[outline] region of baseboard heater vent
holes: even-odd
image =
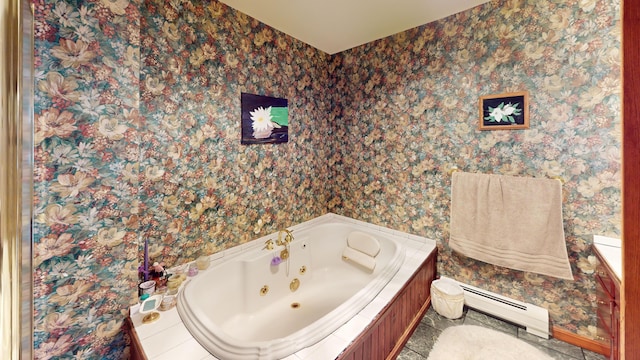
[[[538,336],[547,339],[549,338],[549,319],[548,310],[535,305],[518,301],[475,287],[468,285],[446,277],[441,277],[454,282],[462,287],[464,294],[464,301],[466,306],[525,327],[527,332]]]

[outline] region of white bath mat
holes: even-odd
[[[428,360],[551,360],[553,359],[531,345],[514,337],[501,332],[474,325],[461,325],[447,328],[441,333],[429,355]]]

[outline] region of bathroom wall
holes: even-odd
[[[138,163],[140,158],[139,73],[140,16],[137,3],[128,1],[76,2],[52,1],[35,1],[35,49],[34,200],[33,245],[34,359],[122,359],[126,343],[121,327],[137,285],[139,203]]]
[[[151,261],[162,261],[171,266],[242,243],[325,213],[331,177],[330,163],[325,162],[334,139],[331,132],[332,104],[324,100],[330,88],[330,63],[328,55],[268,27],[215,1],[176,2],[119,0],[83,3],[52,1],[36,2],[36,120],[34,224],[34,352],[36,359],[62,358],[121,359],[128,352],[122,326],[130,304],[136,301],[137,267],[142,261],[142,239],[148,238]],[[240,145],[240,92],[288,98],[290,141],[282,145]]]
[[[326,213],[330,167],[326,160],[330,146],[335,140],[330,130],[331,104],[325,101],[325,92],[330,91],[328,55],[308,46],[218,2],[168,2],[159,0],[146,2],[142,13],[141,106],[144,122],[141,128],[142,138],[141,187],[139,193],[143,215],[140,220],[144,236],[150,240],[150,257],[172,265],[194,260],[198,255],[210,254]],[[240,145],[240,102],[241,92],[289,99],[289,142],[282,144]]]
[[[333,102],[341,105],[343,115],[336,123],[336,137],[341,140],[332,157],[336,171],[333,195],[329,200],[329,211],[439,240],[439,273],[501,294],[548,308],[553,324],[586,336],[592,336],[596,322],[592,233],[619,236],[621,228],[620,75],[619,1],[533,1],[495,1],[458,14],[339,54]],[[563,212],[566,238],[575,281],[568,281],[496,267],[455,254],[447,247],[449,232],[450,177],[447,172],[453,165],[464,171],[540,177],[560,176],[565,180]],[[478,131],[478,99],[481,95],[527,90],[530,96],[530,130]]]
[[[587,325],[595,323],[590,233],[618,234],[620,229],[619,75],[618,2],[498,1],[331,57],[214,1],[193,2],[129,1],[70,2],[41,0],[35,3],[36,59],[34,209],[34,354],[37,359],[62,358],[119,359],[126,355],[127,340],[120,329],[134,296],[143,237],[149,239],[152,259],[172,265],[221,250],[330,211],[440,240],[440,271],[499,292],[549,307],[555,323],[575,332],[588,333]],[[560,175],[566,179],[565,222],[576,282],[566,282],[499,269],[454,256],[446,247],[449,179],[446,170],[455,163],[463,170],[537,176]],[[290,142],[277,145],[240,146],[240,96],[241,91],[289,99]],[[476,132],[477,97],[481,95],[525,88],[531,93],[531,130]]]

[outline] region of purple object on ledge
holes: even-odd
[[[148,254],[148,241],[145,237],[144,244],[144,251],[143,270],[143,281],[147,281],[149,276],[149,270],[148,261],[149,263]]]
[[[282,259],[278,256],[274,256],[271,261],[271,266],[275,266],[279,265],[282,261]]]
[[[195,264],[191,264],[189,267],[187,275],[191,277],[196,276],[198,273],[198,269],[196,265]]]

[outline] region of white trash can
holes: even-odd
[[[431,287],[431,300],[435,311],[442,316],[451,319],[456,319],[462,316],[464,304],[464,296],[463,289],[455,282],[445,279],[439,279],[432,282]]]

